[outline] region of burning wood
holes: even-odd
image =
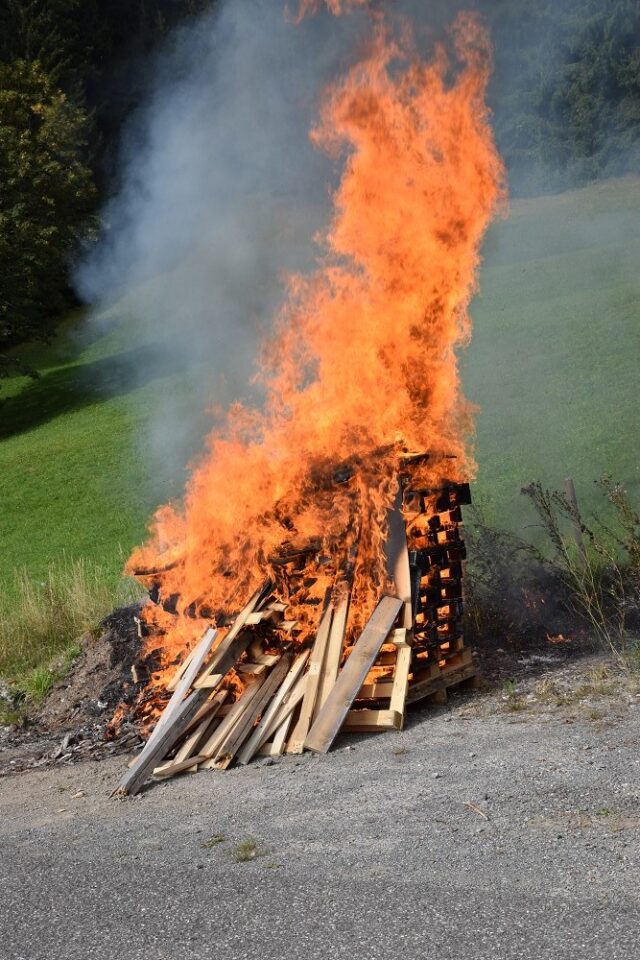
[[[396,594],[383,595],[355,640],[350,623],[350,596],[343,570],[334,571],[335,583],[328,591],[315,635],[286,618],[290,607],[275,579],[286,577],[281,564],[276,562],[274,579],[266,580],[223,632],[208,626],[198,644],[188,653],[167,685],[173,692],[142,753],[120,782],[120,793],[135,794],[152,772],[160,779],[199,769],[225,769],[235,761],[245,765],[257,755],[327,751],[340,731],[371,732],[403,728],[407,704],[443,694],[446,689],[476,675],[469,650],[464,647],[460,626],[464,545],[460,535],[461,505],[470,499],[467,485],[452,484],[434,494],[412,487],[405,473],[399,497],[389,517],[387,562],[391,576],[387,587]],[[316,607],[312,579],[327,579],[317,558],[304,551],[288,558],[286,581],[303,581],[311,611]]]
[[[154,768],[161,775],[249,760],[257,754],[327,750],[339,730],[377,730],[402,727],[407,702],[438,693],[474,673],[461,637],[463,543],[458,529],[474,466],[468,446],[473,411],[461,393],[457,351],[469,337],[468,303],[475,287],[480,242],[501,197],[502,166],[492,139],[484,98],[491,62],[488,38],[472,15],[460,15],[450,31],[453,55],[438,45],[431,62],[424,62],[405,22],[396,30],[381,12],[372,19],[372,36],[363,58],[327,89],[312,141],[335,156],[347,156],[315,271],[288,279],[288,296],[259,357],[264,404],[257,410],[236,403],[210,438],[179,506],[171,503],[156,512],[149,541],[135,552],[127,568],[147,585],[156,604],[147,604],[145,652],[156,653],[160,666],[147,687],[138,718],[154,722],[170,691],[172,696],[144,751],[120,787],[134,793]],[[206,717],[201,710],[224,690],[227,699]],[[170,671],[194,647],[195,651],[174,680]]]

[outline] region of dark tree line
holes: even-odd
[[[498,142],[509,169],[512,193],[560,189],[594,179],[640,169],[640,4],[633,0],[479,0],[477,4],[491,24],[495,50],[495,71],[491,91]]]
[[[202,0],[0,0],[0,377],[21,365],[13,347],[28,340],[50,337],[62,312],[74,301],[68,278],[70,258],[95,230],[95,210],[113,181],[119,132],[131,111],[140,101],[149,81],[149,54],[172,28],[208,4]]]
[[[0,0],[0,375],[8,369],[8,351],[25,340],[48,337],[72,296],[67,278],[70,255],[95,229],[95,210],[114,183],[118,140],[127,117],[143,97],[151,77],[150,55],[170,30],[215,2],[211,0]],[[495,49],[495,71],[490,92],[497,138],[508,168],[512,193],[546,191],[640,168],[640,4],[635,0],[431,0],[424,13],[448,22],[458,8],[477,8],[490,23]]]

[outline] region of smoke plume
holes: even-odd
[[[113,329],[137,363],[128,365],[133,386],[157,377],[168,378],[169,388],[159,401],[150,428],[156,463],[150,465],[149,475],[178,476],[188,457],[195,452],[210,421],[210,408],[250,395],[254,350],[283,294],[283,276],[309,267],[315,254],[313,238],[327,216],[329,190],[334,176],[334,162],[311,145],[309,134],[323,88],[356,47],[364,18],[338,21],[327,13],[294,25],[285,5],[268,0],[227,1],[175,35],[155,60],[155,81],[149,101],[139,107],[122,142],[119,187],[103,213],[105,228],[99,243],[77,270],[76,283],[80,296],[90,304],[89,336]]]

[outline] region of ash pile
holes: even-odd
[[[16,729],[7,730],[0,744],[0,776],[53,764],[62,765],[85,759],[99,759],[130,751],[144,744],[144,736],[130,715],[114,726],[112,720],[115,712],[129,710],[137,701],[153,667],[153,663],[142,655],[140,633],[141,604],[136,604],[116,610],[102,621],[98,638],[89,633],[81,639],[81,652],[69,674],[57,682],[38,711],[27,717],[27,722]]]

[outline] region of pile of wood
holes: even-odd
[[[272,581],[266,581],[225,629],[208,628],[196,647],[186,656],[167,688],[172,695],[140,755],[133,762],[117,788],[120,794],[136,794],[149,777],[167,778],[186,771],[228,768],[232,763],[245,764],[257,756],[328,751],[339,732],[370,732],[403,728],[407,705],[427,697],[442,703],[448,688],[476,677],[470,651],[464,647],[461,627],[464,544],[460,534],[461,504],[470,502],[468,486],[451,484],[437,492],[405,488],[390,516],[387,563],[395,588],[392,595],[383,596],[355,642],[347,643],[350,594],[347,584],[327,598],[315,637],[305,644],[296,643],[295,622],[285,620],[287,605],[279,600]],[[276,636],[290,636],[289,641],[273,641]]]

